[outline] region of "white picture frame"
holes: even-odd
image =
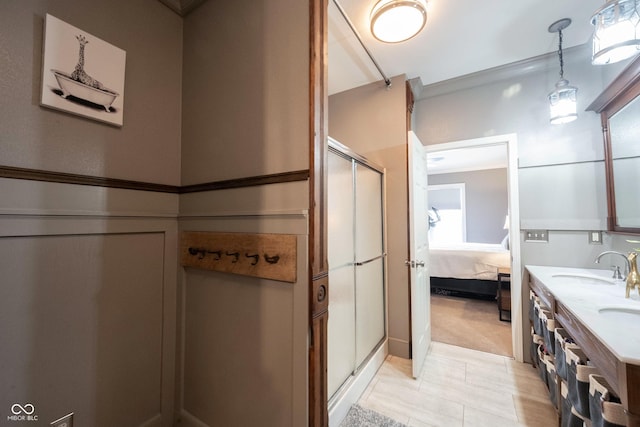
[[[123,126],[124,106],[124,92],[126,52],[47,13],[45,19],[41,95],[41,105],[47,107],[90,118],[118,126]]]

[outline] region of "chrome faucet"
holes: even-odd
[[[640,291],[640,275],[637,268],[637,253],[632,252],[627,255],[623,253],[615,251],[604,251],[595,258],[594,263],[599,263],[602,256],[609,254],[614,255],[618,255],[624,258],[626,264],[625,275],[626,289],[625,298],[630,298],[630,291],[637,287],[639,293]],[[615,278],[615,271],[614,276]]]
[[[601,257],[608,254],[621,256],[625,261],[625,266],[624,281],[631,270],[631,265],[630,260],[629,260],[627,255],[621,252],[615,251],[605,251],[601,253],[595,258],[594,263],[599,264],[600,262]],[[614,271],[614,278],[616,278],[616,275]]]

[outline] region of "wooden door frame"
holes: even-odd
[[[309,328],[310,332],[308,365],[309,385],[308,394],[309,426],[318,427],[328,426],[327,362],[328,294],[329,290],[327,250],[327,192],[328,120],[327,108],[328,104],[328,91],[327,87],[328,75],[327,65],[328,49],[328,0],[310,0],[309,43],[309,167],[310,172],[309,187],[309,263],[308,267],[309,287]]]

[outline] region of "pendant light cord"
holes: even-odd
[[[563,38],[562,31],[561,29],[558,31],[559,35],[559,42],[558,53],[560,65],[560,75],[561,81],[563,78],[563,66],[564,64],[563,59],[562,42]]]
[[[362,47],[373,63],[376,68],[383,78],[387,88],[391,87],[391,81],[382,70],[381,68],[375,59],[362,40],[359,34],[351,21],[348,17],[346,13],[337,0],[332,0],[340,12]]]

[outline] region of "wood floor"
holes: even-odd
[[[449,427],[481,427],[525,426],[536,427],[554,427],[558,425],[556,412],[550,402],[544,385],[531,365],[519,363],[508,357],[473,350],[433,341],[421,375],[415,380],[411,375],[411,361],[393,356],[389,356],[372,381],[358,403],[362,406],[373,410],[412,427],[436,426]]]

